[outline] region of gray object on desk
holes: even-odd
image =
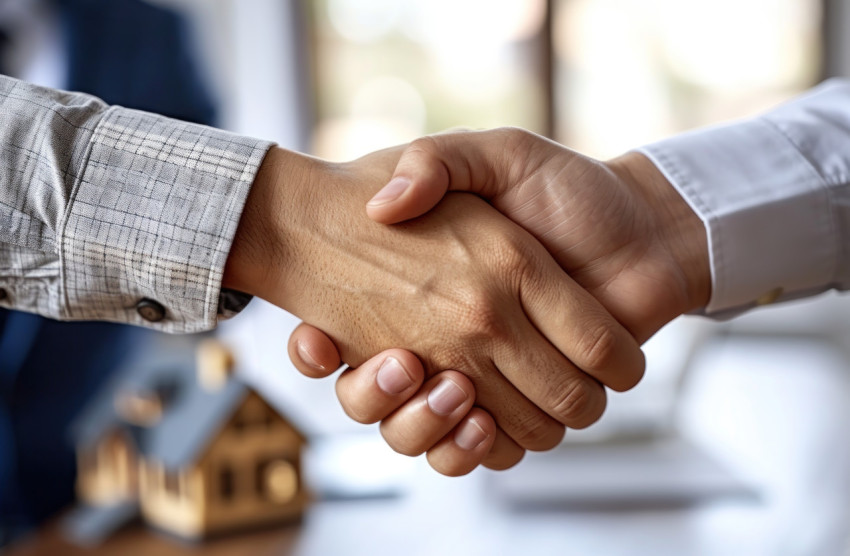
[[[728,496],[758,500],[758,492],[738,479],[704,452],[680,437],[671,436],[643,441],[629,440],[579,444],[564,444],[554,451],[543,454],[531,454],[517,469],[491,478],[491,493],[516,510],[618,510],[686,506]]]

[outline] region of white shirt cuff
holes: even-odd
[[[712,278],[712,295],[704,313],[717,317],[730,316],[757,305],[811,295],[838,285],[839,264],[842,257],[841,231],[832,196],[839,187],[844,187],[849,165],[845,159],[850,153],[850,126],[835,125],[835,114],[831,112],[812,118],[812,108],[833,104],[850,124],[850,86],[833,82],[760,118],[685,134],[644,147],[640,151],[652,160],[705,223],[708,237]],[[825,121],[832,122],[834,129],[825,129]]]

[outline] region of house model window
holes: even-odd
[[[259,480],[258,485],[258,492],[273,502],[278,503],[286,503],[292,500],[297,493],[298,489],[298,474],[295,466],[286,460],[280,459],[268,463],[260,464],[257,475]]]
[[[230,502],[234,497],[235,489],[235,479],[233,469],[229,466],[225,466],[221,468],[219,479],[219,492],[221,501]]]

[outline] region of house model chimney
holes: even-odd
[[[206,391],[216,391],[223,387],[227,382],[232,374],[235,362],[231,351],[223,344],[216,340],[211,339],[202,341],[197,348],[196,358],[197,376],[200,384]]]

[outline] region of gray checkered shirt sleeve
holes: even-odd
[[[107,320],[147,326],[170,332],[194,332],[213,328],[222,314],[228,314],[221,288],[223,270],[247,194],[270,143],[138,111],[109,106],[89,95],[50,90],[0,75],[0,305],[65,320]],[[164,308],[164,317],[156,323],[137,308],[143,302]]]

